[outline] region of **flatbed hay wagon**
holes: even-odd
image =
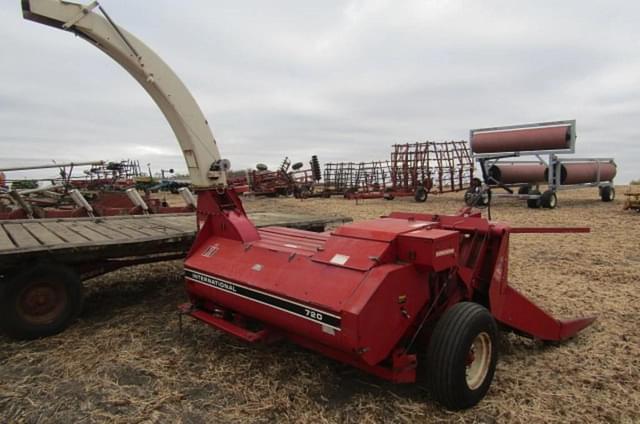
[[[26,0],[22,2],[24,18],[71,31],[107,53],[122,66],[148,91],[171,125],[181,147],[198,199],[196,212],[199,231],[185,261],[185,286],[189,301],[181,311],[217,329],[253,343],[283,337],[342,362],[397,383],[426,381],[434,398],[449,409],[470,408],[482,400],[490,387],[498,358],[498,326],[539,340],[560,341],[569,339],[594,321],[594,317],[558,321],[512,287],[508,279],[510,235],[516,233],[585,232],[589,229],[515,228],[482,218],[479,213],[468,208],[455,215],[397,212],[384,217],[346,224],[329,233],[319,234],[306,231],[270,227],[258,229],[248,216],[237,193],[226,184],[229,161],[222,158],[208,123],[194,98],[170,68],[144,43],[114,23],[96,1],[86,6],[52,0]],[[103,15],[91,11],[97,7]]]
[[[90,218],[0,220],[0,328],[13,337],[27,339],[51,335],[64,330],[79,313],[82,305],[82,281],[128,266],[184,258],[195,238],[196,230],[195,213],[180,214],[122,216]],[[258,227],[271,226],[313,231],[324,231],[325,225],[345,222],[350,219],[343,217],[307,216],[269,212],[255,212],[250,215]]]

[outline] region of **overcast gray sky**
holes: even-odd
[[[105,0],[101,3],[115,21],[152,47],[179,75],[199,103],[214,132],[223,156],[230,159],[234,168],[249,167],[260,161],[276,167],[286,154],[294,161],[306,161],[315,153],[322,162],[388,159],[392,143],[431,140],[467,139],[470,128],[563,119],[577,119],[577,153],[582,156],[614,157],[619,164],[618,184],[640,177],[640,146],[637,139],[640,109],[640,1],[385,1],[154,1]],[[130,76],[106,55],[74,35],[22,20],[19,1],[2,1],[0,12],[0,165],[42,163],[52,160],[137,159],[155,168],[185,168],[176,140],[158,108]]]

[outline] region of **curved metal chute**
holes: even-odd
[[[170,67],[152,50],[141,41],[121,27],[116,25],[96,1],[86,5],[57,0],[22,0],[23,18],[72,32],[88,41],[107,54],[129,72],[149,94],[164,114],[174,132],[182,150],[194,188],[206,188],[226,185],[226,173],[214,137],[202,112],[192,95]],[[92,11],[95,7],[102,11],[102,16]]]

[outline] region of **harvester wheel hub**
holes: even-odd
[[[492,345],[491,338],[487,332],[480,332],[473,341],[467,355],[465,375],[466,375],[466,381],[469,389],[474,390],[482,385],[488,373],[491,361],[492,353]]]

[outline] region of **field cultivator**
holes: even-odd
[[[348,162],[326,163],[324,170],[324,181],[322,193],[326,196],[336,195],[340,195],[347,199],[379,198],[383,197],[385,188],[389,186],[390,182],[390,166],[388,161],[372,161],[370,162]]]
[[[289,158],[285,157],[278,169],[274,171],[269,170],[266,164],[258,164],[255,170],[250,170],[232,173],[229,183],[238,193],[244,193],[252,195],[273,197],[293,195],[298,198],[304,198],[312,196],[318,183],[322,178],[318,159],[315,155],[311,157],[308,168],[304,168],[304,163],[300,162],[292,164]]]
[[[250,171],[248,181],[251,194],[259,196],[265,195],[270,197],[285,196],[293,194],[293,181],[289,174],[289,170],[291,163],[288,157],[285,157],[279,168],[274,171],[269,170],[267,166],[263,164],[258,164],[255,170]]]
[[[324,179],[323,184],[323,192],[325,196],[338,195],[344,195],[349,191],[357,187],[356,182],[356,176],[358,164],[351,162],[331,162],[329,163],[325,163],[323,174]]]
[[[228,184],[239,194],[250,192],[249,179],[250,170],[242,170],[238,171],[230,171],[228,174]]]
[[[354,181],[354,186],[349,189],[344,193],[344,197],[348,199],[355,199],[380,198],[384,196],[385,191],[391,183],[391,173],[389,161],[373,161],[371,162],[362,162],[357,164]]]
[[[393,145],[389,161],[326,163],[324,173],[324,193],[329,195],[340,194],[349,199],[384,198],[390,201],[396,197],[412,197],[419,202],[426,201],[429,193],[437,194],[441,193],[463,191],[470,187],[474,172],[473,161],[466,141],[450,141],[448,142],[424,142]]]
[[[318,186],[319,186],[322,179],[322,175],[319,161],[317,156],[313,155],[309,164],[310,168],[302,169],[302,163],[297,163],[292,166],[293,170],[290,174],[293,181],[294,189],[293,191],[294,197],[302,199],[322,195],[322,193],[316,191]]]
[[[394,145],[391,155],[391,185],[386,191],[385,196],[388,200],[397,197],[413,196],[416,201],[425,202],[430,193],[436,194],[461,191],[467,190],[470,186],[474,171],[473,160],[466,141],[431,142],[429,141],[416,143],[398,144]]]
[[[134,186],[138,177],[142,176],[141,168],[138,161],[132,160],[125,160],[118,162],[104,162],[94,165],[89,169],[84,171],[85,176],[79,179],[72,179],[68,182],[74,188],[84,190],[122,190]]]

